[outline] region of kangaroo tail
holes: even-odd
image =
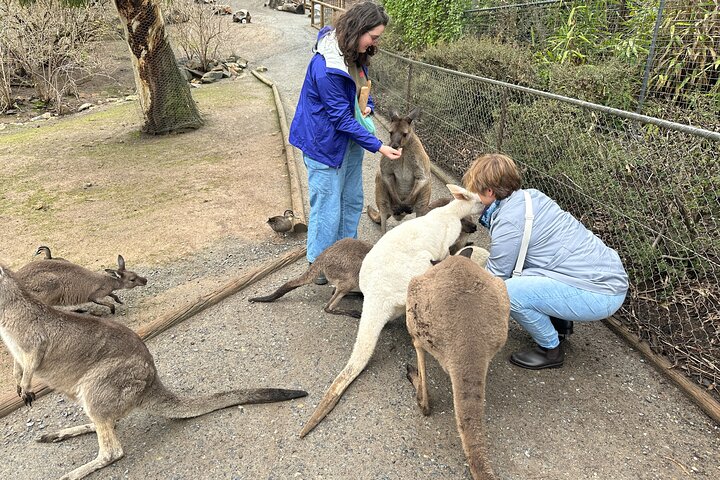
[[[251,298],[248,300],[251,302],[272,302],[283,296],[293,290],[301,286],[309,284],[313,281],[313,279],[319,275],[320,271],[320,267],[316,264],[312,264],[302,275],[281,285],[276,291],[269,295]]]
[[[179,397],[168,390],[158,381],[154,387],[148,400],[140,407],[151,413],[168,418],[191,418],[203,415],[213,411],[237,405],[278,402],[308,396],[307,391],[273,388],[265,388],[234,390],[196,397]]]

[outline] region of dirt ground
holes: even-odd
[[[270,89],[251,75],[192,90],[208,125],[194,133],[164,137],[145,137],[137,133],[142,121],[135,100],[99,104],[103,86],[90,94],[98,106],[74,116],[18,126],[2,116],[0,133],[0,246],[0,261],[14,269],[29,261],[37,245],[48,244],[54,253],[96,270],[112,267],[118,253],[125,256],[128,267],[149,278],[147,286],[119,293],[125,304],[119,307],[116,319],[133,328],[177,309],[251,269],[304,244],[304,236],[278,236],[264,223],[268,216],[282,213],[290,203],[283,145]],[[247,298],[269,291],[305,270],[305,260],[300,260],[148,342],[165,384],[187,395],[240,387],[277,386],[307,389],[309,397],[280,404],[231,408],[192,420],[171,421],[135,412],[117,426],[126,457],[90,478],[367,479],[447,479],[470,478],[455,426],[449,378],[431,358],[428,362],[432,415],[423,418],[415,403],[413,390],[405,378],[405,364],[415,362],[415,354],[401,318],[385,328],[370,364],[333,411],[305,440],[296,436],[328,386],[347,361],[357,330],[356,320],[326,314],[321,310],[333,287],[308,285],[271,304],[249,304]],[[567,365],[559,370],[535,372],[521,370],[507,363],[509,353],[528,344],[527,334],[512,324],[507,344],[492,363],[487,386],[486,426],[491,460],[501,479],[650,479],[717,478],[720,473],[720,429],[639,355],[600,323],[578,326],[570,340]],[[86,422],[80,407],[54,393],[0,420],[0,477],[56,478],[95,457],[97,444],[92,434],[50,446],[32,441],[41,433]],[[277,83],[290,121],[315,35],[307,17],[264,9],[260,0],[230,2],[236,8],[249,8],[254,19],[247,25],[233,24],[233,50],[249,59],[251,68],[268,67],[264,75]],[[366,201],[372,204],[373,178],[379,156],[368,154],[364,172]],[[14,391],[10,365],[2,348],[0,394]],[[359,237],[371,241],[379,239],[378,228],[363,217]],[[132,77],[123,72],[112,89],[121,93],[132,89]],[[435,180],[433,197],[444,195],[444,185]],[[361,300],[348,298],[347,303],[359,309]],[[304,170],[295,151],[304,185]]]

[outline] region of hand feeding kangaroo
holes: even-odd
[[[480,264],[459,255],[447,258],[421,275],[412,279],[408,286],[406,321],[417,355],[417,371],[408,364],[408,378],[415,388],[417,401],[424,415],[430,415],[430,403],[428,395],[424,353],[429,352],[451,377],[456,423],[473,478],[477,480],[496,479],[487,457],[484,423],[484,407],[486,378],[490,361],[506,342],[510,310],[509,300],[504,282],[486,271]]]
[[[124,303],[112,292],[119,289],[131,289],[137,286],[143,286],[147,284],[147,279],[138,275],[134,272],[125,269],[125,262],[122,256],[118,255],[118,270],[106,269],[107,275],[95,272],[68,261],[38,261],[29,263],[18,270],[15,276],[24,287],[26,291],[47,305],[75,305],[87,302],[91,302],[108,307],[113,315],[116,307],[112,302],[103,300],[107,295],[120,304]]]
[[[387,322],[403,314],[405,310],[407,287],[412,278],[423,273],[430,267],[433,260],[441,260],[448,256],[450,246],[457,240],[461,230],[461,218],[481,212],[482,204],[478,196],[460,187],[448,184],[454,200],[447,205],[430,211],[427,215],[412,219],[397,226],[381,237],[364,259],[359,273],[360,287],[364,296],[363,307],[356,340],[349,361],[322,398],[311,417],[301,431],[300,436],[304,437],[333,409],[346,389],[366,366],[374,350],[381,331]]]
[[[431,195],[431,173],[430,160],[419,138],[414,131],[412,123],[420,115],[420,109],[416,108],[406,116],[402,117],[395,111],[391,111],[390,138],[390,146],[397,149],[402,147],[402,156],[396,160],[391,160],[383,156],[376,174],[375,183],[375,198],[378,211],[368,206],[367,213],[375,223],[380,223],[383,235],[387,230],[387,219],[392,216],[399,221],[403,219],[405,215],[414,212],[418,217],[427,213]]]
[[[276,402],[306,396],[305,391],[268,388],[229,391],[193,398],[180,398],[164,387],[158,375],[152,356],[141,338],[127,327],[108,319],[97,319],[60,311],[39,302],[25,291],[9,270],[0,265],[0,335],[14,359],[14,373],[18,395],[30,406],[36,395],[30,389],[34,374],[41,378],[52,388],[81,404],[92,423],[68,428],[40,437],[40,442],[57,442],[86,433],[97,432],[99,451],[95,459],[66,474],[62,479],[79,479],[122,458],[124,453],[115,431],[115,423],[136,408],[169,418],[192,418],[220,409],[239,404]]]
[[[272,294],[265,296],[250,298],[249,302],[272,302],[298,287],[312,283],[314,279],[322,272],[334,286],[335,290],[330,299],[324,307],[324,311],[333,314],[346,315],[360,319],[360,312],[353,310],[337,309],[336,306],[345,295],[359,288],[359,273],[362,262],[366,255],[371,250],[371,245],[360,240],[349,238],[345,238],[338,241],[323,251],[302,275],[283,284]]]

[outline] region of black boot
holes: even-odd
[[[565,355],[563,341],[558,346],[552,349],[547,349],[537,345],[532,349],[513,353],[510,358],[510,362],[523,368],[536,370],[548,368],[560,368],[563,364]]]
[[[550,316],[550,319],[554,328],[555,328],[558,333],[558,335],[561,340],[566,339],[569,335],[573,333],[573,325],[574,325],[572,321],[562,319]]]

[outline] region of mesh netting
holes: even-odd
[[[717,234],[720,215],[720,133],[690,127],[460,73],[408,60],[384,51],[373,59],[372,72],[375,100],[382,114],[393,108],[405,113],[419,105],[423,112],[416,128],[432,160],[460,177],[475,157],[482,153],[500,151],[512,156],[524,170],[524,185],[544,191],[620,253],[631,279],[631,290],[618,318],[657,352],[666,355],[671,362],[720,398],[717,386],[720,376],[720,239]]]
[[[685,123],[689,117],[693,124],[716,130],[719,124],[717,116],[720,112],[720,2],[716,0],[640,0],[631,2],[607,0],[591,3],[579,1],[542,0],[533,2],[485,2],[499,5],[469,10],[467,31],[476,35],[518,45],[553,63],[574,65],[599,64],[610,58],[623,62],[633,70],[629,79],[632,98],[632,110],[658,116],[656,110],[645,105],[648,98],[659,98],[679,108],[664,108],[661,116]],[[709,119],[694,116],[689,112],[696,107],[714,110],[716,117]]]

